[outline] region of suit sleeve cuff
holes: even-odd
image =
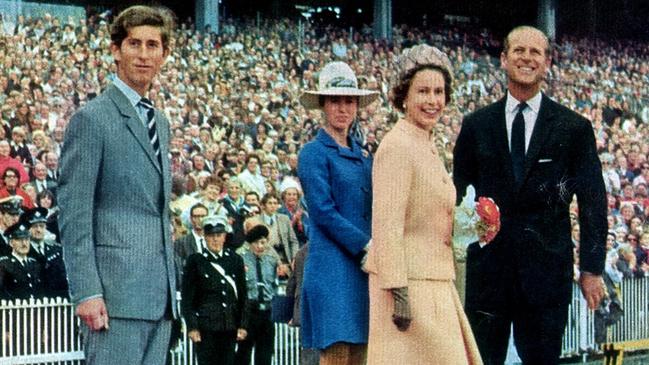
[[[92,299],[101,298],[103,298],[103,294],[95,294],[97,295],[93,295],[81,298],[82,299],[77,300],[76,305],[77,303],[77,305]]]

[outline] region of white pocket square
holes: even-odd
[[[554,160],[550,159],[540,159],[539,158],[538,163],[546,163],[551,162]]]

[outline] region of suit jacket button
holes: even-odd
[[[226,303],[222,303],[222,305],[225,309],[227,306],[227,304]]]
[[[221,280],[221,283],[224,284],[225,284],[225,280]]]
[[[225,297],[226,293],[225,291],[224,291],[222,291],[222,295],[224,295]]]

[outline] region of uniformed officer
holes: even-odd
[[[46,208],[39,207],[30,209],[23,213],[21,218],[29,227],[31,238],[31,248],[28,255],[42,264],[44,277],[45,296],[52,298],[68,298],[68,285],[61,245],[51,240],[46,240],[46,227],[48,220]]]
[[[12,251],[8,238],[6,237],[5,232],[9,227],[18,222],[21,212],[21,206],[22,198],[18,196],[11,196],[0,199],[0,257],[5,256],[10,256]]]
[[[252,348],[255,348],[254,365],[270,365],[274,351],[274,325],[271,320],[271,301],[277,287],[277,273],[278,261],[277,256],[269,252],[268,243],[269,230],[265,225],[259,224],[249,229],[246,235],[246,241],[249,246],[249,250],[239,250],[240,254],[243,258],[246,270],[246,276],[248,304],[244,318],[248,334],[247,338],[241,339],[237,350],[236,365],[246,365],[250,364]]]
[[[12,249],[11,255],[0,258],[0,298],[10,300],[19,299],[42,298],[44,290],[42,279],[42,268],[40,263],[27,255],[30,249],[29,230],[28,226],[19,222],[6,229],[5,234],[8,239]]]
[[[212,364],[234,365],[236,337],[246,338],[247,332],[241,323],[246,301],[246,285],[243,261],[234,251],[224,247],[227,222],[211,217],[203,220],[203,227],[207,248],[201,253],[194,253],[187,258],[182,283],[182,313],[187,324],[188,336],[197,346],[198,365]]]

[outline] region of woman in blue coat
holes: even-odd
[[[379,96],[373,91],[358,89],[356,77],[350,67],[342,62],[333,62],[326,65],[320,72],[318,91],[306,91],[301,97],[301,103],[308,109],[321,109],[324,114],[324,119],[315,139],[304,146],[299,156],[298,174],[303,187],[311,221],[309,232],[310,249],[305,264],[302,299],[302,339],[305,348],[316,348],[321,350],[320,365],[341,364],[361,364],[365,362],[368,333],[369,302],[368,295],[368,277],[360,268],[370,239],[372,194],[371,179],[372,159],[348,133],[359,108],[365,107]]]

